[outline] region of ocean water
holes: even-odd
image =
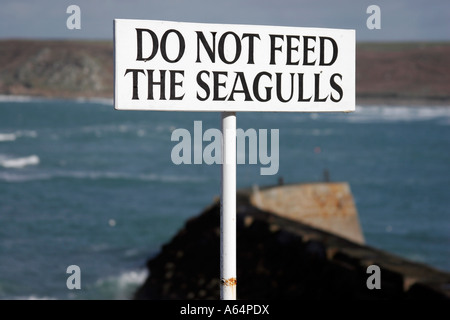
[[[182,127],[193,133],[194,121],[203,120],[203,130],[220,127],[220,113],[199,113],[116,111],[109,100],[53,100],[1,97],[0,102],[0,299],[129,299],[146,276],[145,262],[182,227],[187,219],[200,213],[220,192],[220,165],[175,165],[171,160],[171,151],[177,142],[171,142],[171,131]],[[332,181],[345,181],[350,184],[367,244],[440,269],[450,271],[450,107],[364,106],[350,114],[280,113],[237,113],[237,128],[279,129],[279,172],[273,176],[260,176],[260,164],[238,165],[238,187],[275,184],[281,176],[286,183],[295,183],[321,181],[326,168]],[[66,283],[68,277],[67,266],[78,265],[81,271],[81,290],[68,290]]]

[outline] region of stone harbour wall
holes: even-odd
[[[390,299],[450,299],[450,274],[432,268],[344,238],[334,234],[279,215],[271,212],[262,210],[251,204],[252,192],[240,190],[237,197],[237,299],[346,299],[367,300]],[[168,300],[173,299],[219,299],[220,203],[217,199],[198,216],[190,219],[171,241],[163,246],[157,255],[148,260],[149,275],[144,284],[135,292],[134,299]],[[366,282],[371,275],[367,268],[372,265],[380,267],[380,289],[369,289]]]

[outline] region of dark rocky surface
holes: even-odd
[[[250,205],[246,194],[240,194],[238,198],[237,231],[237,299],[429,299],[450,299],[450,274],[436,270],[425,265],[412,262],[373,248],[354,243],[339,237],[275,215],[268,212],[261,211]],[[170,242],[163,246],[159,254],[148,261],[149,276],[143,285],[135,293],[134,299],[168,300],[173,299],[219,299],[220,204],[216,202],[204,210],[200,215],[189,220]],[[381,270],[381,289],[368,289],[366,283],[369,276],[366,269],[370,265],[378,265]]]

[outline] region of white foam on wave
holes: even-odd
[[[16,134],[12,133],[0,133],[0,142],[5,141],[12,141],[16,140],[17,137]]]
[[[75,101],[81,103],[90,103],[106,105],[111,106],[113,105],[113,99],[107,98],[99,98],[101,97],[95,98],[91,98],[79,97],[81,98],[76,98]]]
[[[52,176],[48,174],[44,173],[35,173],[29,174],[6,172],[0,172],[0,181],[2,181],[12,183],[17,183],[35,181],[49,180],[52,179]]]
[[[33,295],[33,294],[29,296],[20,296],[13,299],[17,300],[57,300],[56,298],[45,296],[41,296]]]
[[[38,135],[36,131],[32,130],[20,130],[21,131],[17,131],[15,134],[19,137],[35,138],[39,136]]]
[[[30,156],[18,158],[0,158],[0,166],[1,166],[5,168],[21,168],[32,165],[37,165],[41,162],[40,161],[39,157],[36,155],[32,155]]]
[[[15,95],[0,95],[0,102],[28,102],[40,100],[40,98],[35,97],[31,96]]]
[[[106,278],[102,278],[96,281],[95,286],[97,287],[106,288],[109,293],[110,291],[113,295],[112,299],[131,299],[133,294],[138,286],[142,285],[146,279],[148,275],[147,269],[143,269],[141,270],[136,270],[126,271],[122,273],[117,276],[111,276]]]
[[[18,95],[0,95],[0,102],[23,102],[46,101],[59,100],[59,98],[40,97],[36,96]],[[106,105],[110,106],[113,105],[113,99],[109,98],[93,97],[94,98],[79,97],[81,98],[67,99],[81,103],[90,103]]]
[[[193,183],[205,181],[205,178],[197,176],[184,176],[148,174],[132,174],[116,172],[79,171],[48,171],[46,172],[0,172],[0,181],[15,183],[49,180],[58,178],[81,179],[91,180],[112,179],[110,180],[121,179],[141,181],[174,183],[191,182]],[[8,160],[0,155],[0,165],[4,167],[3,163]]]
[[[10,141],[14,141],[21,137],[32,138],[36,138],[38,135],[36,131],[30,130],[19,130],[21,131],[17,131],[8,133],[0,133],[0,142]]]
[[[112,124],[100,125],[84,126],[80,128],[73,130],[66,130],[66,135],[76,135],[83,134],[92,135],[98,138],[103,137],[107,137],[110,135],[114,135],[118,134],[125,135],[133,135],[140,138],[145,137],[148,133],[146,128],[142,128],[138,126],[125,123],[120,124]],[[150,133],[154,131],[158,132],[158,129],[154,128],[150,128]]]
[[[54,177],[60,177],[80,179],[88,179],[92,180],[107,179],[122,179],[144,181],[150,181],[173,182],[195,182],[199,181],[199,177],[187,176],[177,176],[150,174],[132,174],[120,172],[111,172],[89,171],[74,171],[72,172],[68,172],[56,173]]]
[[[357,106],[355,112],[343,115],[349,122],[361,123],[368,122],[402,122],[423,121],[439,119],[450,119],[450,107],[426,107],[390,106],[367,106],[361,107]]]

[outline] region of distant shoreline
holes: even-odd
[[[92,102],[104,104],[108,104],[113,105],[113,98],[97,97],[69,97],[49,96],[27,95],[10,95],[0,94],[0,102],[19,102],[42,101],[55,101],[64,100],[80,102]]]
[[[443,100],[417,99],[413,100],[409,99],[394,98],[390,99],[374,98],[356,98],[356,107],[409,107],[444,107],[442,108],[450,107],[450,100]],[[43,101],[73,101],[82,103],[85,102],[89,102],[113,106],[113,98],[99,97],[71,97],[49,96],[27,95],[10,95],[0,94],[0,103],[9,102],[18,103],[22,102]]]
[[[112,41],[64,40],[28,40],[10,39],[0,41],[0,96],[22,96],[39,98],[95,100],[100,99],[112,99],[114,90],[114,74],[113,45]],[[426,43],[419,42],[389,43],[356,43],[356,105],[382,105],[391,106],[395,105],[412,106],[424,105],[431,106],[450,106],[450,74],[448,70],[450,63],[450,42],[434,42]]]

